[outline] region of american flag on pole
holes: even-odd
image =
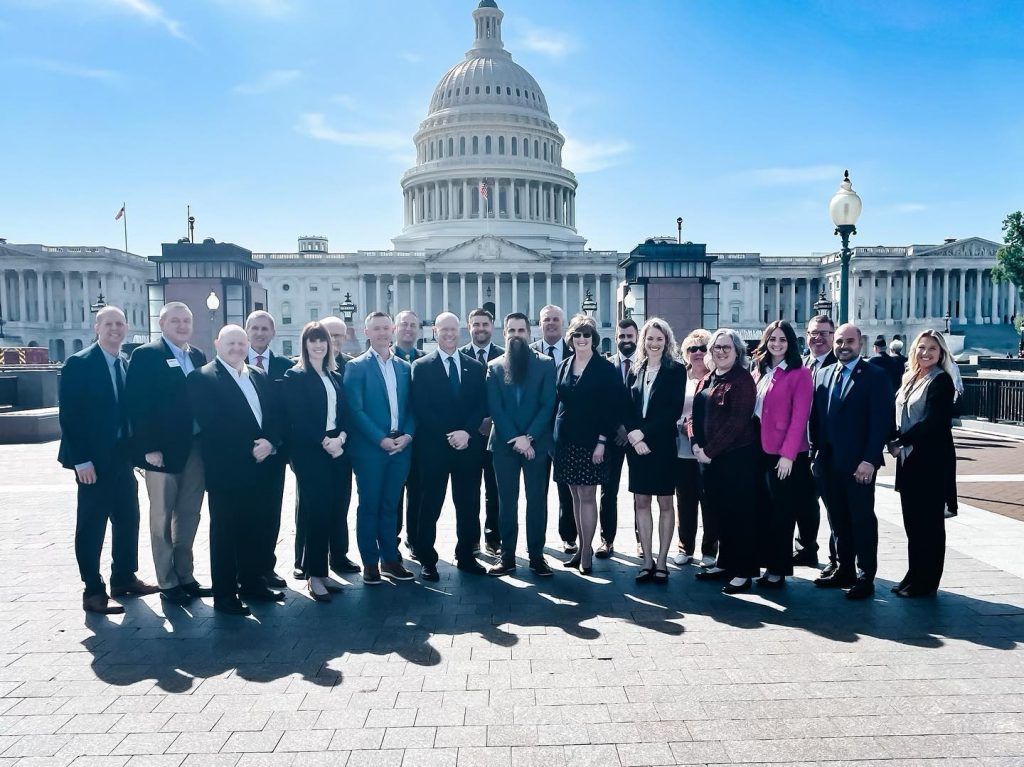
[[[488,190],[486,180],[481,180],[479,184],[478,189],[480,195],[484,200],[488,200]]]
[[[117,221],[121,219],[124,215],[125,211],[125,207],[123,204],[122,206],[115,216],[115,221]]]

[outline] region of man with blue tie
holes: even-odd
[[[874,593],[873,581],[877,568],[878,528],[874,508],[876,470],[884,464],[883,453],[894,419],[894,397],[886,374],[860,357],[862,338],[859,328],[849,323],[838,327],[835,336],[836,363],[821,368],[815,376],[815,390],[810,424],[812,471],[821,479],[830,523],[836,543],[838,566],[834,573],[817,579],[815,585],[822,588],[844,588],[848,599],[866,599]]]
[[[160,588],[137,579],[140,512],[130,449],[130,430],[124,394],[125,362],[121,349],[128,327],[126,317],[120,308],[108,305],[97,313],[95,320],[96,342],[68,359],[61,372],[59,418],[62,431],[58,460],[64,467],[75,471],[78,488],[78,503],[75,536],[75,553],[84,587],[83,610],[103,614],[123,614],[124,607],[108,605],[109,596],[100,571],[100,559],[108,518],[111,526],[111,567],[110,590],[113,596],[155,594]]]
[[[357,510],[357,542],[363,564],[363,583],[380,584],[382,572],[395,580],[412,580],[415,576],[402,566],[396,538],[398,502],[410,469],[411,446],[415,427],[410,395],[411,371],[410,364],[396,357],[392,350],[394,325],[389,315],[376,311],[367,316],[363,327],[371,348],[346,364],[344,376],[345,395],[351,415],[347,449],[352,461],[359,499]]]
[[[486,412],[485,370],[483,365],[458,351],[460,320],[454,313],[444,312],[435,319],[434,328],[438,349],[417,360],[412,367],[412,396],[417,426],[414,468],[419,472],[420,506],[416,512],[417,524],[415,546],[422,568],[421,578],[426,581],[437,581],[436,525],[441,513],[450,479],[455,510],[457,538],[455,557],[457,569],[482,576],[486,571],[473,557],[480,538],[480,493],[481,465],[479,445],[484,439],[480,431]]]
[[[198,527],[205,488],[203,464],[198,439],[198,426],[194,419],[186,387],[186,375],[207,363],[205,353],[189,344],[193,331],[193,316],[188,306],[180,302],[170,302],[161,309],[159,317],[160,338],[135,349],[126,378],[126,396],[133,434],[135,465],[143,469],[150,502],[150,523],[151,543],[157,579],[163,599],[176,604],[185,604],[198,597],[213,595],[212,589],[201,587],[193,575],[193,546]]]

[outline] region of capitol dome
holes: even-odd
[[[414,137],[417,164],[404,174],[405,224],[402,234],[393,240],[397,250],[441,250],[487,232],[538,251],[582,250],[585,240],[575,232],[575,176],[561,165],[564,138],[550,117],[547,101],[536,79],[513,59],[502,43],[503,13],[493,0],[482,0],[473,12],[474,42],[463,58],[442,76],[430,99],[427,115]]]

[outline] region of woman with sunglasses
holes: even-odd
[[[678,520],[679,552],[674,561],[677,566],[687,565],[695,555],[698,520],[698,508],[703,522],[703,531],[701,543],[702,566],[712,566],[716,560],[718,547],[717,525],[709,514],[707,505],[702,503],[703,489],[699,464],[693,454],[686,430],[688,423],[691,418],[694,398],[697,386],[709,371],[705,363],[710,332],[704,329],[695,329],[680,343],[680,350],[686,369],[685,397],[677,442],[676,483],[676,496]]]
[[[666,584],[668,579],[667,556],[674,535],[675,519],[674,503],[678,424],[683,409],[686,386],[686,369],[675,357],[678,349],[669,324],[661,318],[651,318],[644,325],[641,331],[635,371],[636,378],[630,391],[631,405],[624,418],[630,449],[627,454],[629,469],[629,490],[634,494],[636,522],[644,560],[636,579],[638,583],[651,582]],[[653,523],[652,500],[658,498],[659,516],[659,549],[657,559],[653,555]]]
[[[803,366],[794,329],[783,319],[768,324],[754,353],[754,379],[758,393],[754,413],[759,420],[763,484],[767,489],[768,501],[760,516],[761,561],[767,572],[756,581],[759,587],[776,588],[784,586],[786,577],[793,574],[792,543],[795,525],[795,511],[813,495],[813,480],[810,472],[808,430],[813,388],[810,369]]]
[[[554,427],[554,481],[568,484],[572,497],[573,513],[579,536],[579,548],[572,558],[564,563],[566,568],[577,568],[585,575],[592,573],[593,539],[597,528],[598,512],[596,496],[597,487],[608,481],[608,466],[605,462],[606,445],[616,434],[622,394],[618,372],[613,364],[595,351],[601,342],[594,319],[578,315],[572,319],[568,331],[568,341],[573,353],[564,359],[556,374],[557,408]]]
[[[709,343],[713,364],[712,370],[698,386],[688,430],[694,455],[703,467],[705,501],[720,525],[720,549],[717,565],[696,574],[699,581],[732,577],[722,590],[726,595],[750,590],[752,577],[759,575],[757,556],[758,471],[759,467],[756,427],[753,418],[756,395],[755,385],[746,365],[746,347],[736,330],[721,328],[712,333]]]

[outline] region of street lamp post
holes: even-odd
[[[598,307],[596,302],[593,297],[590,289],[588,288],[585,292],[585,297],[581,305],[581,309],[586,316],[593,318]]]
[[[216,333],[215,322],[216,314],[220,307],[220,300],[215,291],[211,289],[209,294],[206,299],[206,304],[209,311],[210,318],[211,338],[211,344],[216,340]]]
[[[950,333],[950,328],[951,316],[948,310],[947,310],[943,318],[945,325],[945,334],[947,337]]]
[[[819,293],[818,298],[813,305],[814,310],[816,315],[826,315],[831,316],[832,304],[827,298],[823,288]]]
[[[629,286],[627,284],[625,294],[622,301],[624,309],[624,318],[629,320],[632,316],[632,313],[636,306],[636,298]]]
[[[92,314],[96,314],[107,306],[104,295],[102,293],[99,293],[97,302],[90,305],[89,309]]]
[[[849,237],[857,233],[855,224],[861,212],[862,205],[861,200],[852,187],[847,170],[837,192],[832,198],[829,205],[829,213],[836,228],[834,233],[840,236],[842,241],[841,260],[839,325],[849,322],[849,268],[852,252],[849,246]]]
[[[346,324],[351,324],[358,308],[354,303],[351,298],[350,292],[346,292],[344,299],[338,306],[338,310]]]

